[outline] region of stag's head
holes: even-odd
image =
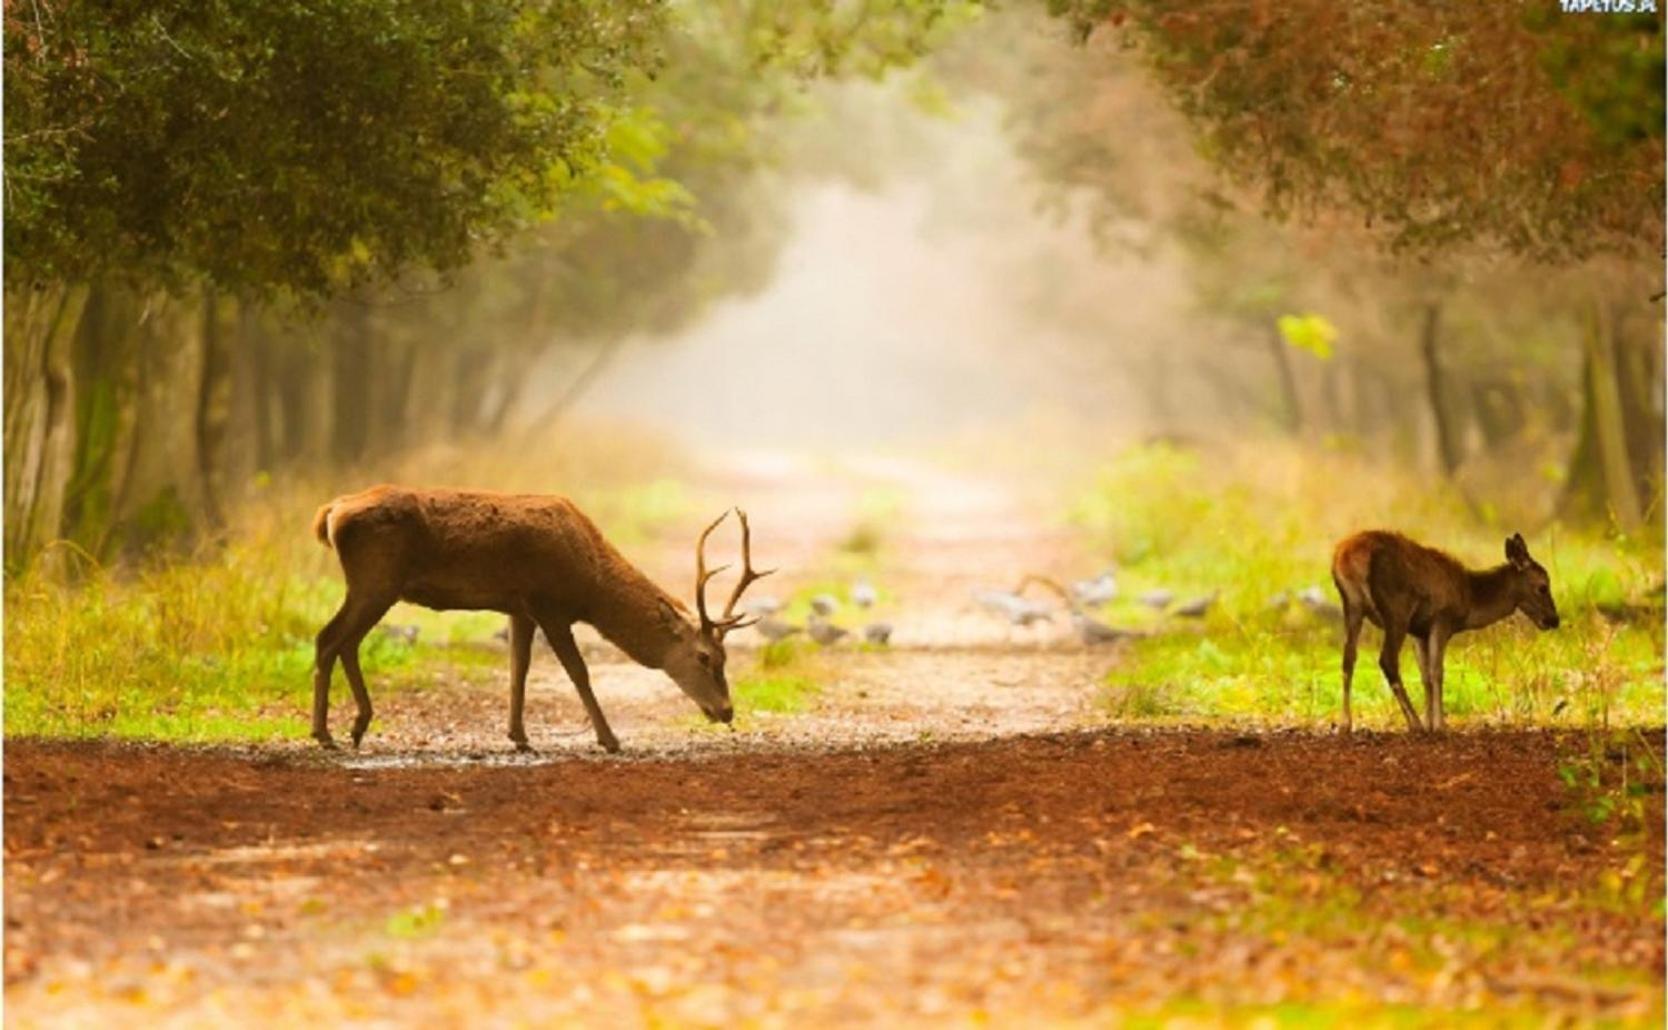
[[[1550,578],[1547,570],[1532,558],[1521,534],[1515,534],[1505,541],[1505,555],[1513,573],[1513,587],[1517,610],[1521,611],[1542,630],[1556,629],[1560,622],[1550,589]]]
[[[755,572],[750,563],[750,531],[746,514],[739,509],[733,509],[738,516],[742,532],[742,572],[721,615],[715,620],[708,613],[705,596],[706,583],[729,566],[707,569],[703,551],[708,537],[731,512],[725,511],[703,531],[697,543],[696,604],[701,624],[696,632],[672,650],[663,663],[664,670],[683,691],[698,705],[710,721],[730,723],[734,713],[725,672],[726,654],[724,639],[728,633],[757,621],[735,613],[735,608],[748,586],[774,571]]]

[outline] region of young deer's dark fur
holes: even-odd
[[[725,674],[724,635],[748,623],[733,611],[747,585],[764,575],[750,566],[750,534],[745,513],[741,513],[743,571],[721,617],[707,616],[705,585],[721,568],[708,571],[704,559],[705,540],[729,512],[709,525],[696,543],[696,623],[683,604],[659,588],[606,541],[595,525],[568,500],[562,497],[380,486],[333,500],[319,509],[312,527],[320,542],[337,550],[348,586],[343,606],[317,635],[312,736],[326,747],[334,746],[328,727],[329,684],[334,663],[340,659],[358,709],[351,736],[357,747],[372,718],[371,702],[358,662],[358,644],[394,603],[402,600],[438,610],[494,610],[510,616],[511,682],[509,736],[520,751],[529,749],[523,722],[525,687],[535,627],[542,630],[580,696],[601,746],[612,753],[620,748],[591,690],[587,670],[570,627],[586,621],[640,665],[665,671],[711,721],[729,723],[734,715]]]
[[[1362,621],[1367,619],[1384,631],[1380,666],[1411,730],[1444,728],[1443,663],[1447,644],[1455,633],[1484,628],[1520,610],[1544,631],[1559,625],[1547,571],[1531,557],[1522,536],[1515,534],[1505,542],[1506,564],[1485,570],[1469,570],[1452,556],[1393,532],[1369,531],[1352,535],[1336,545],[1331,572],[1342,602],[1346,631],[1343,654],[1342,726],[1346,732],[1351,728],[1351,685]],[[1399,662],[1402,643],[1407,636],[1414,639],[1425,691],[1426,722],[1422,724],[1402,684]]]

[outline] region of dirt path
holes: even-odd
[[[1094,701],[1117,652],[1086,650],[1052,627],[1016,631],[972,609],[967,593],[1026,571],[1083,569],[1088,559],[1008,492],[915,466],[879,463],[842,470],[759,459],[714,480],[713,495],[748,497],[760,558],[786,567],[778,593],[840,571],[829,553],[879,495],[896,509],[875,570],[898,633],[889,651],[836,650],[817,660],[827,684],[804,713],[751,718],[734,734],[701,727],[673,687],[592,647],[598,693],[628,754],[599,756],[556,664],[541,656],[528,707],[539,756],[511,756],[502,737],[503,681],[379,697],[379,719],[362,754],[328,755],[300,746],[237,751],[12,742],[5,753],[7,1022],[20,1026],[338,1022],[438,1025],[578,1022],[596,1026],[1115,1022],[1123,1013],[1214,1018],[1286,1013],[1356,1026],[1383,1007],[1441,1025],[1478,1010],[1661,1023],[1662,795],[1646,796],[1644,833],[1597,829],[1574,814],[1557,769],[1585,743],[1540,732],[1407,736],[1235,733],[1107,727]],[[647,558],[670,584],[688,576],[689,553],[673,540]]]
[[[755,561],[782,570],[754,587],[754,594],[789,598],[799,588],[822,584],[842,591],[861,573],[885,593],[881,605],[867,612],[847,604],[832,619],[854,636],[817,654],[813,670],[821,688],[809,709],[784,718],[764,713],[742,719],[731,733],[703,727],[693,707],[661,674],[632,664],[586,627],[577,628],[599,699],[630,757],[975,738],[1087,726],[1101,721],[1094,705],[1118,651],[1082,647],[1063,618],[1024,628],[1011,626],[973,603],[975,589],[1014,586],[1027,571],[1063,573],[1093,565],[1071,534],[1048,524],[1009,489],[914,462],[883,460],[838,464],[764,453],[737,459],[707,476],[696,518],[671,530],[655,546],[631,551],[669,589],[688,591],[700,517],[743,498],[755,530]],[[505,751],[506,691],[501,682],[489,690],[455,684],[379,700],[377,720],[362,752],[348,763],[369,766],[490,756]],[[528,726],[536,747],[545,757],[596,751],[584,712],[559,665],[542,645],[537,649],[528,689]],[[840,558],[840,542],[865,523],[879,530],[878,552],[866,562]],[[880,619],[895,627],[885,649],[859,647],[854,642],[864,625]],[[731,638],[739,668],[763,641],[751,630]],[[714,562],[734,550],[734,538],[713,537]],[[719,579],[712,590],[721,599],[728,584]]]

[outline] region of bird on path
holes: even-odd
[[[785,639],[803,631],[802,627],[766,615],[753,624],[756,632],[770,642],[774,642]]]
[[[1074,582],[1071,586],[1071,593],[1077,603],[1086,606],[1096,606],[1108,603],[1117,596],[1117,586],[1113,572],[1108,568],[1094,577]]]
[[[888,644],[893,630],[892,624],[885,622],[874,622],[866,626],[863,631],[865,640],[869,643],[883,646]]]
[[[1052,616],[1047,606],[1011,591],[987,590],[975,591],[974,600],[988,610],[1006,619],[1014,625],[1028,626],[1038,621],[1052,621]]]
[[[1174,592],[1164,589],[1154,589],[1140,595],[1141,602],[1155,609],[1162,610],[1168,607],[1174,599]]]
[[[1343,611],[1340,605],[1330,599],[1320,586],[1311,586],[1300,591],[1298,595],[1299,600],[1313,613],[1324,618],[1333,619],[1342,619]]]
[[[1080,612],[1073,612],[1073,621],[1084,644],[1091,646],[1112,643],[1137,637],[1137,633],[1108,625]]]
[[[877,592],[871,583],[866,580],[858,580],[851,587],[849,592],[852,602],[861,608],[868,608],[874,605],[878,598]]]
[[[1189,618],[1202,618],[1209,610],[1217,599],[1220,591],[1214,591],[1210,594],[1194,599],[1176,607],[1172,613],[1177,616]]]
[[[421,629],[417,625],[384,623],[378,627],[379,631],[388,637],[399,640],[408,645],[416,644]]]
[[[775,614],[782,609],[783,604],[779,598],[769,595],[762,595],[749,601],[746,609],[749,614],[761,617]]]
[[[810,598],[810,606],[818,616],[826,617],[832,615],[838,606],[838,600],[829,594],[823,593]]]
[[[818,617],[813,617],[807,621],[806,630],[809,636],[821,646],[831,646],[849,634],[849,631]]]

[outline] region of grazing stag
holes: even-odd
[[[525,687],[535,627],[541,629],[576,689],[603,749],[616,753],[620,748],[591,689],[587,669],[570,627],[586,621],[640,665],[664,671],[711,721],[729,723],[734,716],[725,674],[725,634],[749,623],[733,612],[747,586],[771,572],[756,572],[750,565],[750,534],[746,514],[735,508],[741,525],[743,571],[720,618],[708,617],[705,586],[722,568],[707,570],[704,557],[705,542],[729,511],[705,528],[697,543],[696,600],[699,622],[692,622],[684,605],[659,588],[606,541],[593,522],[564,497],[378,487],[335,499],[318,510],[312,527],[320,542],[337,551],[348,587],[342,607],[317,635],[312,736],[326,747],[334,747],[328,726],[329,685],[334,664],[339,657],[358,708],[351,734],[357,748],[372,718],[372,706],[358,662],[358,644],[397,600],[440,610],[493,610],[510,616],[511,684],[509,736],[519,750],[530,750],[523,722]]]
[[[1446,647],[1454,633],[1485,628],[1520,610],[1544,631],[1560,625],[1547,571],[1531,557],[1522,536],[1516,533],[1505,542],[1506,563],[1488,570],[1469,570],[1451,556],[1394,532],[1370,531],[1352,535],[1336,545],[1331,572],[1342,602],[1346,632],[1343,654],[1343,729],[1351,729],[1351,683],[1363,618],[1384,630],[1380,666],[1411,730],[1444,728],[1443,665]],[[1422,724],[1401,682],[1400,650],[1407,636],[1414,638],[1425,692],[1426,724]]]

